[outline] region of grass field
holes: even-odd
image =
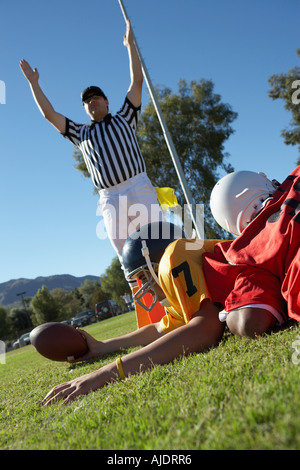
[[[0,438],[0,449],[41,450],[97,449],[108,450],[167,450],[232,449],[300,449],[300,409],[299,386],[300,364],[296,364],[293,342],[300,338],[300,325],[292,325],[285,329],[255,340],[240,338],[227,334],[218,347],[202,354],[197,354],[176,361],[172,364],[156,367],[140,376],[133,376],[121,382],[117,382],[81,398],[66,406],[59,403],[46,408],[41,407],[40,401],[53,386],[95,369],[118,356],[111,355],[93,362],[72,365],[52,362],[40,356],[30,345],[6,354],[6,364],[0,364],[0,409],[1,415]],[[90,326],[85,328],[99,340],[129,332],[136,328],[134,311]]]

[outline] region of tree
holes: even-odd
[[[121,264],[117,256],[112,261],[110,266],[106,269],[105,273],[101,278],[101,284],[104,291],[110,294],[110,298],[117,302],[118,304],[122,303],[121,297],[126,293],[131,294],[131,290],[128,283],[125,278],[124,273],[121,267]]]
[[[96,291],[101,287],[99,282],[86,279],[82,285],[78,288],[78,290],[82,297],[83,301],[82,306],[87,309],[92,308],[93,310],[94,306],[91,299],[93,298],[95,291]]]
[[[49,290],[44,284],[32,299],[31,306],[33,310],[32,321],[35,326],[47,322],[56,321],[59,316],[59,306],[58,302],[54,299]]]
[[[288,145],[297,145],[300,153],[300,67],[294,67],[285,74],[283,73],[272,75],[269,79],[269,84],[272,86],[268,96],[274,100],[281,99],[285,102],[284,108],[292,113],[292,119],[290,123],[290,126],[282,130],[281,135],[284,139],[284,143]],[[296,52],[300,58],[300,48]],[[300,164],[300,155],[298,158],[297,164]]]
[[[11,308],[8,316],[14,330],[19,331],[25,330],[31,328],[32,326],[32,321],[30,317],[31,311],[26,308],[20,307],[14,307],[12,308]]]
[[[2,340],[7,337],[10,333],[11,329],[11,324],[9,320],[8,312],[6,308],[4,306],[0,305],[0,339]]]
[[[54,300],[58,306],[58,320],[63,321],[71,318],[82,309],[82,303],[80,297],[78,297],[74,291],[66,291],[60,288],[56,288],[51,291],[51,295]]]
[[[233,166],[224,162],[228,156],[224,151],[224,143],[233,132],[231,124],[237,115],[228,104],[222,104],[220,95],[214,93],[214,86],[212,81],[202,79],[197,82],[193,80],[189,85],[183,80],[179,81],[178,94],[173,93],[167,88],[157,89],[157,94],[161,108],[180,161],[193,198],[194,203],[205,205],[206,238],[212,238],[220,236],[221,230],[213,220],[209,207],[209,201],[211,190],[219,178],[218,171],[221,169],[227,172],[233,171]],[[153,105],[150,101],[143,111],[137,133],[141,150],[145,160],[149,177],[158,186],[170,186],[174,188],[180,204],[185,203],[182,190],[171,158]]]
[[[90,307],[92,310],[94,309],[96,304],[104,301],[107,300],[111,299],[111,293],[106,291],[101,287],[98,287],[94,292],[91,299],[90,303]]]

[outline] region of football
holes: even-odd
[[[71,326],[57,322],[50,322],[39,325],[30,332],[30,339],[31,343],[40,354],[45,357],[54,361],[72,361],[84,355],[88,351],[88,347],[86,341],[79,331],[78,331]]]

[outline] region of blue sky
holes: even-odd
[[[88,122],[80,101],[80,90],[91,84],[97,84],[103,88],[109,99],[111,112],[116,112],[121,106],[129,84],[128,55],[123,43],[125,23],[117,0],[92,0],[87,3],[77,0],[53,0],[49,2],[34,0],[0,0],[1,23],[0,34],[0,80],[5,83],[6,103],[0,105],[1,162],[0,167],[0,283],[22,277],[29,278],[65,273],[80,276],[88,274],[101,275],[110,264],[115,254],[108,240],[100,240],[96,234],[96,228],[101,219],[96,211],[98,198],[93,192],[92,182],[74,169],[73,146],[42,118],[33,101],[29,87],[19,68],[19,62],[23,57],[39,70],[41,86],[56,110],[78,122]],[[300,63],[295,50],[300,47],[299,36],[300,4],[297,0],[123,0],[153,84],[170,87],[176,93],[179,79],[191,80],[210,79],[215,83],[215,90],[239,115],[233,126],[235,132],[228,141],[225,149],[230,155],[229,160],[236,170],[245,169],[265,172],[269,177],[281,180],[296,166],[297,148],[285,146],[279,132],[289,124],[291,117],[280,102],[273,102],[268,96],[268,78],[275,73],[286,72]],[[150,100],[144,84],[143,106]]]

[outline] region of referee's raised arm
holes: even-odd
[[[139,107],[141,104],[142,89],[143,79],[143,75],[140,61],[134,42],[133,37],[130,20],[127,20],[126,25],[126,33],[124,37],[124,46],[126,46],[128,50],[130,71],[131,81],[129,89],[127,94],[128,98],[135,107]]]
[[[106,233],[122,265],[122,250],[128,234],[135,230],[134,207],[144,205],[140,215],[136,214],[137,224],[141,226],[146,225],[150,222],[160,221],[162,217],[161,210],[157,197],[156,189],[147,175],[145,162],[139,146],[136,134],[136,130],[141,109],[141,105],[143,78],[142,66],[136,46],[130,21],[127,20],[123,44],[127,49],[129,61],[130,79],[130,84],[121,108],[113,116],[109,110],[109,99],[101,88],[95,84],[90,84],[81,93],[81,102],[84,110],[91,119],[90,123],[78,123],[56,111],[43,92],[39,84],[39,74],[37,69],[32,69],[28,62],[21,60],[20,66],[23,73],[30,85],[34,99],[42,115],[67,139],[80,150],[87,170],[99,195],[99,201],[98,206],[102,215]],[[142,312],[136,316],[140,326],[145,323],[145,314]],[[136,280],[129,280],[129,287],[134,290],[138,286]],[[160,316],[164,316],[164,310],[161,306]],[[146,323],[152,323],[149,318]]]
[[[64,134],[66,129],[66,118],[61,114],[55,111],[52,105],[48,99],[43,92],[39,84],[39,73],[36,67],[34,70],[26,60],[22,59],[20,62],[20,67],[24,75],[28,81],[30,85],[33,96],[38,107],[43,116],[61,133]]]

